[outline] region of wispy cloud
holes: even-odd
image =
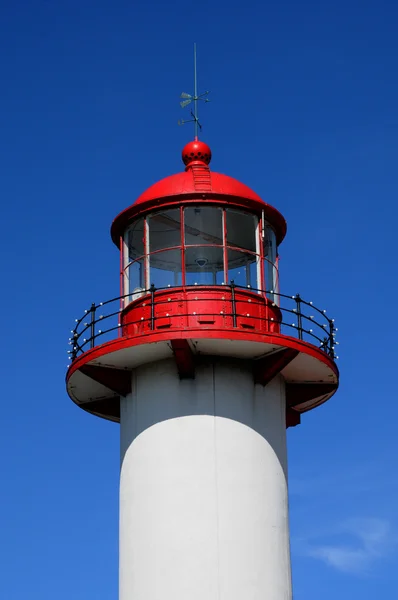
[[[396,539],[388,520],[375,518],[349,519],[329,532],[325,531],[309,538],[298,540],[298,547],[300,553],[322,561],[329,566],[344,572],[354,574],[367,574],[376,561],[389,555],[395,547]]]

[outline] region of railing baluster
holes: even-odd
[[[90,333],[91,334],[90,339],[90,348],[93,348],[95,344],[95,323],[96,307],[95,303],[92,303],[90,311],[91,312],[91,316]]]
[[[301,341],[303,338],[302,318],[301,307],[301,298],[299,294],[296,294],[295,298],[297,310],[297,318],[298,336]]]
[[[154,284],[151,284],[150,288],[151,300],[151,330],[154,330],[155,326],[154,327],[155,321],[155,307],[154,296],[156,289]]]
[[[335,330],[333,321],[329,319],[329,354],[332,359],[336,358],[335,357],[334,344],[335,343],[334,338],[334,330]]]
[[[235,293],[235,285],[234,280],[232,280],[230,285],[231,291],[231,297],[232,311],[233,327],[236,328],[237,326],[236,302]]]

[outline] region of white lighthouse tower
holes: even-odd
[[[71,365],[67,374],[67,391],[76,404],[92,414],[121,423],[120,521],[120,600],[292,600],[289,536],[287,477],[286,428],[300,423],[300,415],[328,400],[339,386],[334,350],[335,327],[332,319],[299,296],[279,292],[278,250],[287,230],[283,216],[248,187],[235,179],[210,170],[211,150],[203,141],[188,142],[182,153],[185,170],[150,186],[135,202],[116,217],[111,228],[112,239],[120,253],[120,297],[90,307],[77,322],[72,337]]]

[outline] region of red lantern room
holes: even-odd
[[[180,378],[195,378],[195,365],[209,357],[222,357],[252,365],[254,381],[265,386],[279,373],[286,383],[286,424],[291,426],[299,423],[301,414],[328,400],[336,391],[338,384],[338,370],[335,363],[335,329],[333,321],[298,294],[288,295],[281,292],[279,285],[278,251],[286,233],[286,223],[282,215],[247,186],[233,178],[210,170],[211,150],[203,141],[187,143],[182,153],[185,169],[150,186],[135,202],[116,217],[111,228],[111,236],[120,253],[120,297],[93,306],[77,321],[70,340],[72,361],[67,374],[68,394],[82,409],[111,420],[119,421],[119,399],[130,391],[132,371],[138,366],[172,357]]]

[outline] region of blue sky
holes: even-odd
[[[80,412],[67,397],[64,387],[67,341],[73,320],[92,302],[109,298],[118,292],[118,255],[109,238],[110,221],[153,181],[181,169],[180,150],[193,134],[189,126],[178,128],[180,92],[192,89],[192,42],[198,42],[199,88],[211,90],[212,103],[202,108],[203,137],[213,149],[212,168],[241,179],[282,212],[288,221],[288,235],[281,248],[281,290],[312,300],[333,315],[339,328],[341,389],[332,401],[303,418],[302,426],[288,431],[293,572],[295,600],[368,599],[394,597],[397,586],[398,501],[395,370],[397,357],[395,301],[398,290],[396,266],[398,107],[398,5],[392,0],[247,2],[206,0],[200,3],[91,0],[17,1],[0,6],[0,48],[1,56],[0,135],[2,234],[2,401],[0,446],[2,485],[0,520],[0,597],[15,600],[30,598],[69,600],[106,600],[117,597],[118,505],[118,427]]]

